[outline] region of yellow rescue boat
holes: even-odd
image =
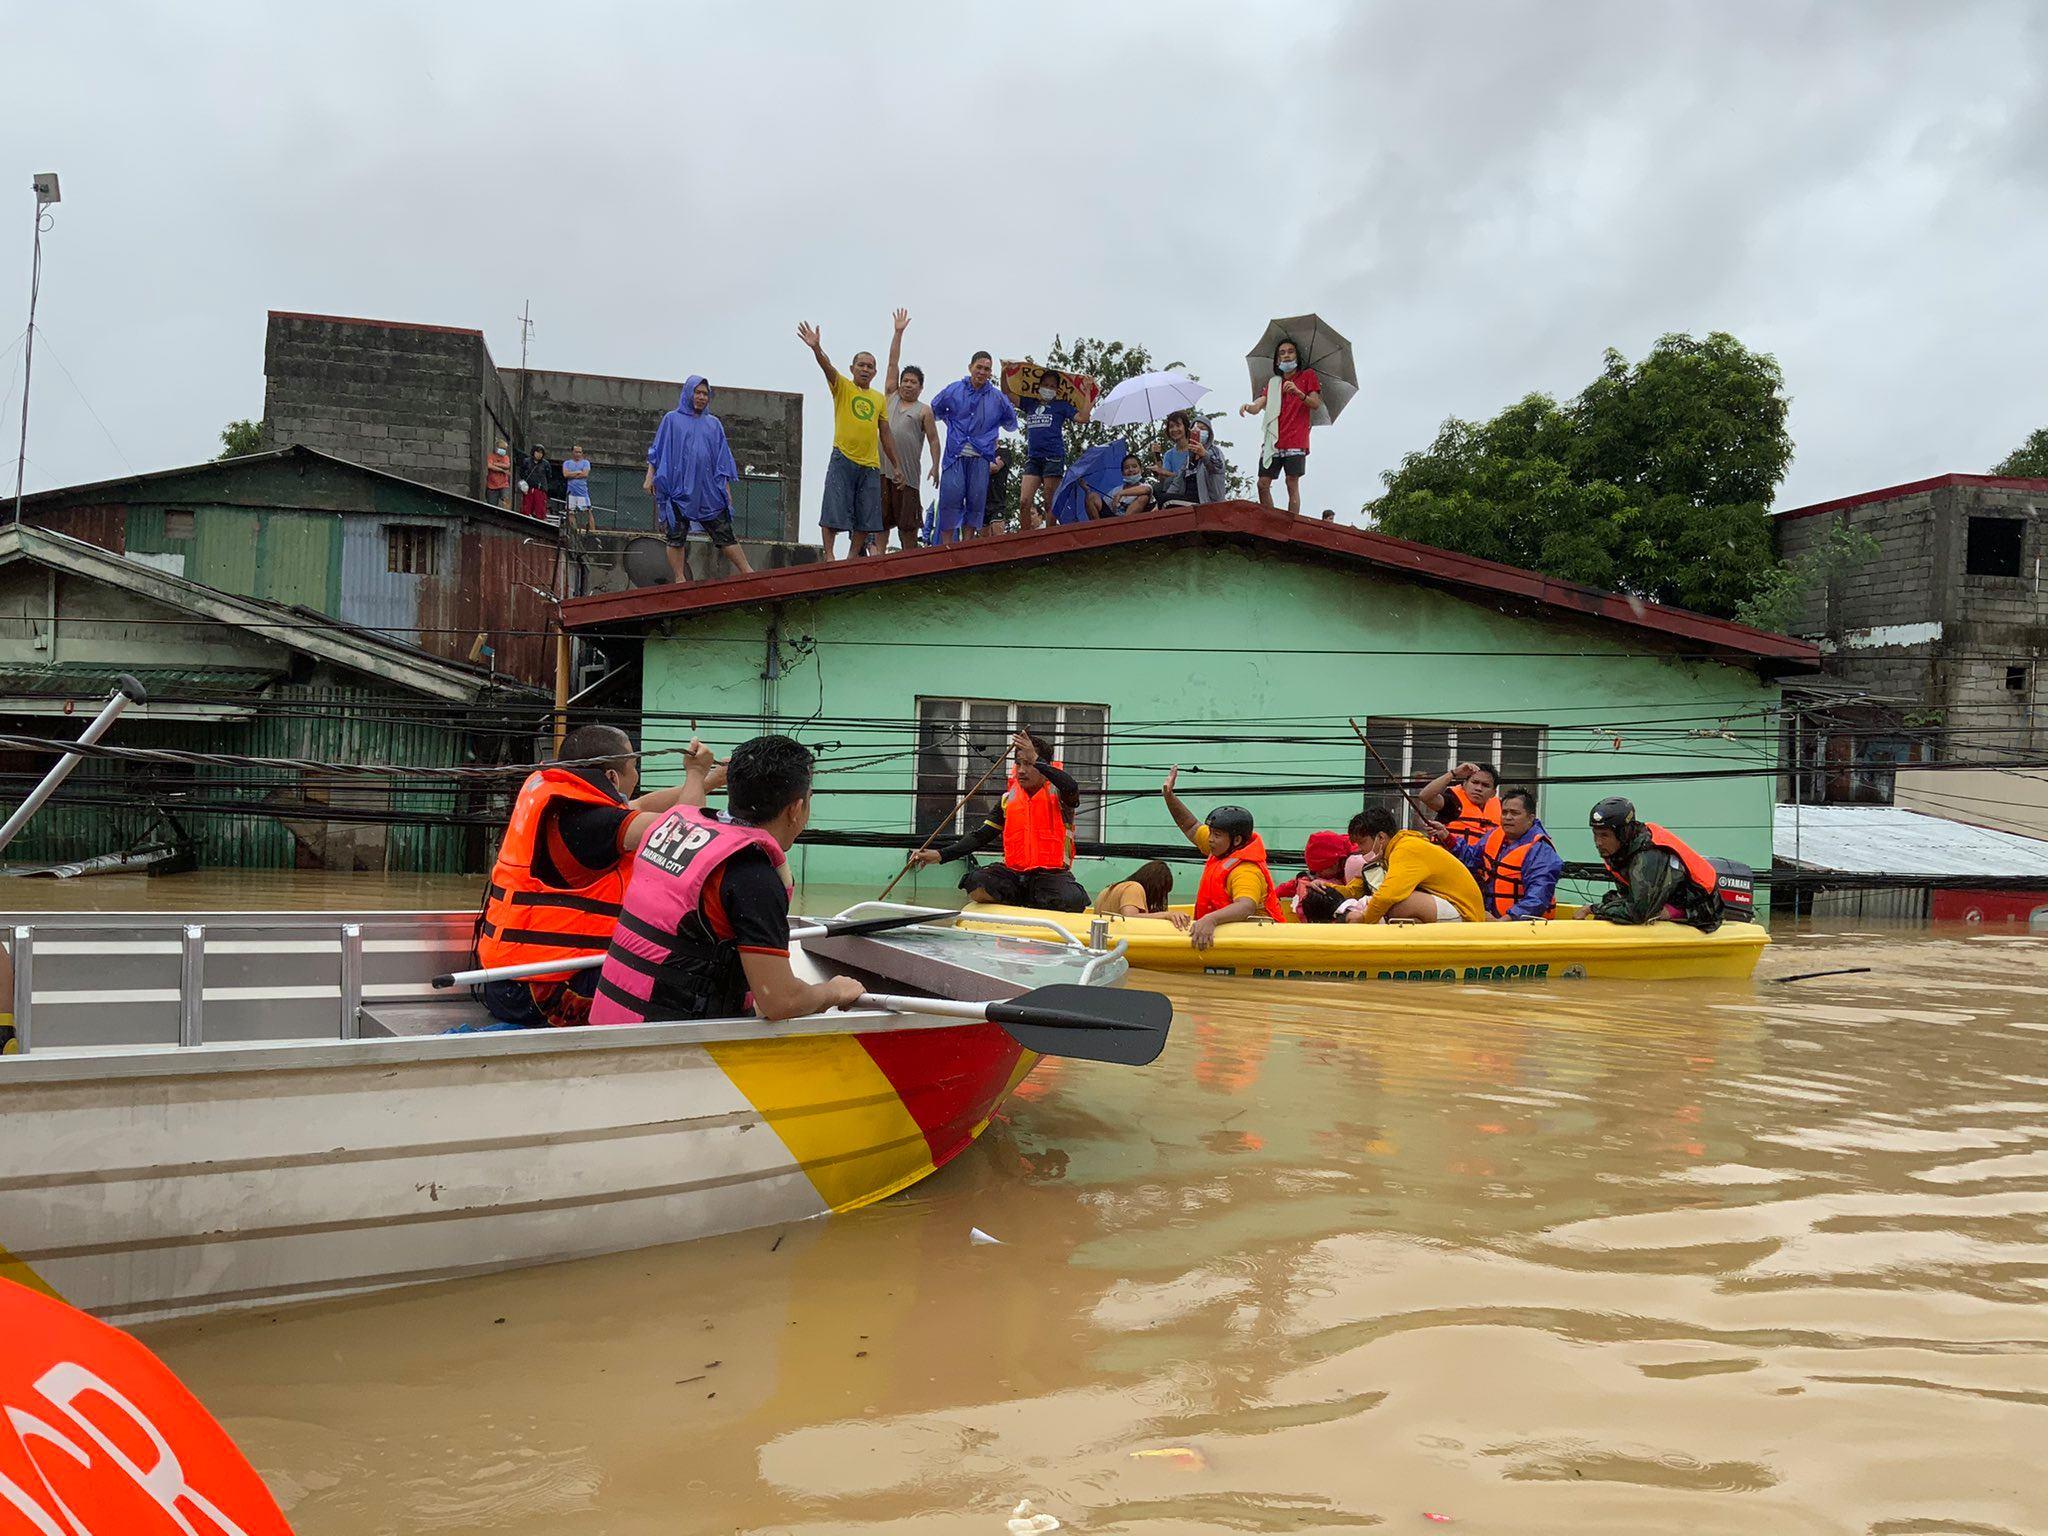
[[[1562,908],[1559,919],[1468,924],[1336,924],[1245,922],[1220,927],[1210,948],[1201,951],[1166,917],[1106,918],[1108,943],[1126,942],[1132,967],[1268,980],[1319,980],[1356,982],[1495,983],[1607,978],[1653,980],[1749,977],[1770,939],[1762,923],[1726,921],[1712,935],[1669,921],[1638,927],[1569,919]],[[1002,927],[1005,918],[1046,917],[1046,913],[1024,908],[989,905],[972,909],[964,925]],[[1089,914],[1057,914],[1080,933],[1091,919]]]

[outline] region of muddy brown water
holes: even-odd
[[[239,1438],[305,1536],[414,1532],[1000,1534],[1020,1497],[1083,1532],[1345,1532],[2022,1534],[2048,1524],[2048,942],[2003,931],[1781,933],[1761,976],[1866,964],[1870,973],[1794,983],[1365,988],[1153,977],[1178,1003],[1173,1043],[1150,1070],[1046,1061],[973,1151],[907,1194],[850,1217],[335,1304],[160,1327],[146,1334]],[[461,905],[453,881],[382,905]]]

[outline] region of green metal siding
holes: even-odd
[[[216,505],[131,504],[128,513],[127,551],[131,554],[177,553],[184,555],[183,577],[231,593],[289,605],[302,604],[330,614],[339,610],[341,523],[339,515]],[[192,516],[194,531],[191,538],[173,538],[166,535],[165,511],[174,510]]]

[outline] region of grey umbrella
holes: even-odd
[[[1310,419],[1314,425],[1328,425],[1358,392],[1357,374],[1350,341],[1315,314],[1309,314],[1270,321],[1257,347],[1246,355],[1254,397],[1262,397],[1273,374],[1272,352],[1281,340],[1295,341],[1303,366],[1314,370],[1320,381],[1321,404]]]

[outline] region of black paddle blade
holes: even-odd
[[[829,937],[856,936],[916,926],[958,915],[947,911],[932,911],[913,914],[894,914],[875,918],[839,920],[819,918],[818,922]]]
[[[988,1004],[988,1019],[1002,1027],[1023,1047],[1044,1054],[1137,1066],[1147,1065],[1162,1054],[1172,1017],[1172,1001],[1158,992],[1065,984],[1037,988],[1013,1000]]]

